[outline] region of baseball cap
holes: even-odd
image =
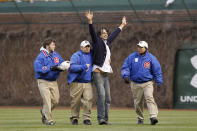
[[[87,45],[91,46],[90,45],[89,41],[85,40],[81,42],[80,46],[82,47],[86,47]]]
[[[144,47],[148,49],[148,43],[145,41],[140,41],[137,45],[137,46]]]

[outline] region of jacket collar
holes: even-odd
[[[42,46],[40,49],[40,51],[44,51],[48,53],[49,54],[48,50],[46,49]]]
[[[137,55],[142,57],[146,56],[149,52],[147,49],[146,52],[142,55],[139,54],[139,52],[137,52]]]
[[[90,51],[89,53],[86,53],[81,50],[80,49],[81,54],[90,54],[91,50]]]
[[[51,56],[57,53],[54,51],[54,52],[50,54],[47,49],[46,49],[43,47],[41,47],[40,50],[40,52],[41,50],[46,57],[49,56]]]

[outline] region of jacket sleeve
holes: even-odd
[[[40,57],[37,57],[35,61],[34,62],[34,68],[35,72],[43,74],[45,74],[49,72],[50,72],[50,66],[48,65],[44,65],[44,58]]]
[[[58,54],[59,62],[59,66],[63,61],[64,63],[64,59],[61,58],[63,57],[59,56],[61,55],[56,52]]]
[[[118,35],[121,31],[121,29],[120,28],[116,28],[113,32],[108,38],[107,41],[109,46],[111,44],[112,42]]]
[[[127,60],[125,60],[123,65],[121,69],[121,74],[123,79],[127,77],[130,78],[130,64],[131,64],[128,56],[126,59]]]
[[[87,70],[87,65],[86,64],[82,65],[80,63],[80,57],[76,54],[74,54],[71,58],[70,63],[71,61],[71,64],[69,70],[71,72],[78,73],[76,72],[81,72],[85,70]]]
[[[161,85],[163,83],[163,79],[162,72],[160,64],[156,58],[157,57],[153,57],[152,60],[152,67],[151,65],[152,69],[152,74],[154,78],[156,83],[159,85]]]
[[[93,47],[94,49],[94,47],[97,42],[97,36],[94,29],[93,24],[89,24],[89,30],[91,37],[92,40],[91,44]]]

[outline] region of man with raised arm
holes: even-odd
[[[117,28],[109,35],[108,29],[104,27],[101,27],[96,34],[93,25],[93,13],[89,11],[88,10],[85,14],[85,15],[88,20],[89,26],[89,30],[91,37],[92,41],[91,43],[92,47],[93,67],[93,80],[95,85],[97,89],[98,98],[97,103],[97,117],[99,125],[105,125],[109,124],[108,121],[108,116],[109,108],[111,101],[110,90],[110,86],[108,78],[108,74],[113,73],[111,66],[111,53],[109,47],[109,46],[112,42],[118,35],[126,25],[127,24],[126,17],[124,17],[123,16],[121,25]]]

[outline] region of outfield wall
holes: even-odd
[[[37,12],[75,12],[77,11],[82,12],[89,9],[89,10],[96,11],[118,11],[139,10],[184,10],[188,8],[192,10],[196,10],[197,8],[197,4],[196,0],[175,0],[172,5],[171,5],[167,8],[165,7],[166,1],[167,0],[61,0],[50,2],[45,2],[41,0],[40,1],[38,0],[33,3],[25,2],[0,2],[0,13],[15,13],[19,12],[19,11],[24,13]]]
[[[40,42],[45,38],[50,36],[55,38],[57,41],[57,50],[62,56],[66,60],[70,58],[72,54],[78,50],[80,42],[85,39],[90,40],[87,24],[81,24],[80,22],[73,24],[69,23],[65,24],[9,24],[0,24],[0,48],[0,84],[0,105],[41,105],[42,102],[34,75],[33,62],[39,52],[41,46]],[[117,107],[133,107],[133,100],[130,89],[124,82],[121,77],[120,70],[125,58],[131,53],[137,50],[136,45],[139,40],[146,40],[149,44],[149,51],[157,57],[161,64],[164,77],[164,83],[160,91],[156,91],[155,87],[154,95],[159,107],[166,108],[171,108],[173,105],[173,80],[175,60],[175,55],[178,48],[184,43],[192,40],[196,40],[197,32],[197,28],[193,26],[192,22],[183,22],[171,23],[167,22],[161,23],[150,23],[142,25],[136,22],[134,23],[129,23],[127,27],[125,28],[114,42],[111,48],[112,57],[112,66],[114,73],[110,76],[112,101],[111,105]],[[69,91],[66,78],[68,72],[62,72],[58,81],[60,93],[60,105],[69,107],[70,103]],[[106,18],[105,13],[95,15],[95,27],[106,26],[111,30],[118,26],[121,17],[115,19],[117,23],[108,23],[104,24],[98,23],[96,18],[100,16],[100,19],[105,18],[110,20],[110,18]],[[16,18],[21,17],[17,14],[4,15],[6,14],[0,16],[1,20],[8,21],[11,19],[17,21],[22,20]],[[69,19],[72,13],[62,13],[58,14],[53,14],[57,20],[62,18]],[[33,22],[45,19],[45,15],[35,14],[33,18],[31,13],[31,22]],[[96,102],[97,97],[95,87],[94,89],[94,106]],[[109,16],[114,16],[121,13],[120,12],[108,14]],[[132,20],[130,14],[126,15],[128,19]],[[56,17],[63,14],[64,17]],[[122,14],[126,14],[124,11]],[[28,14],[26,14],[26,15],[28,19]]]

